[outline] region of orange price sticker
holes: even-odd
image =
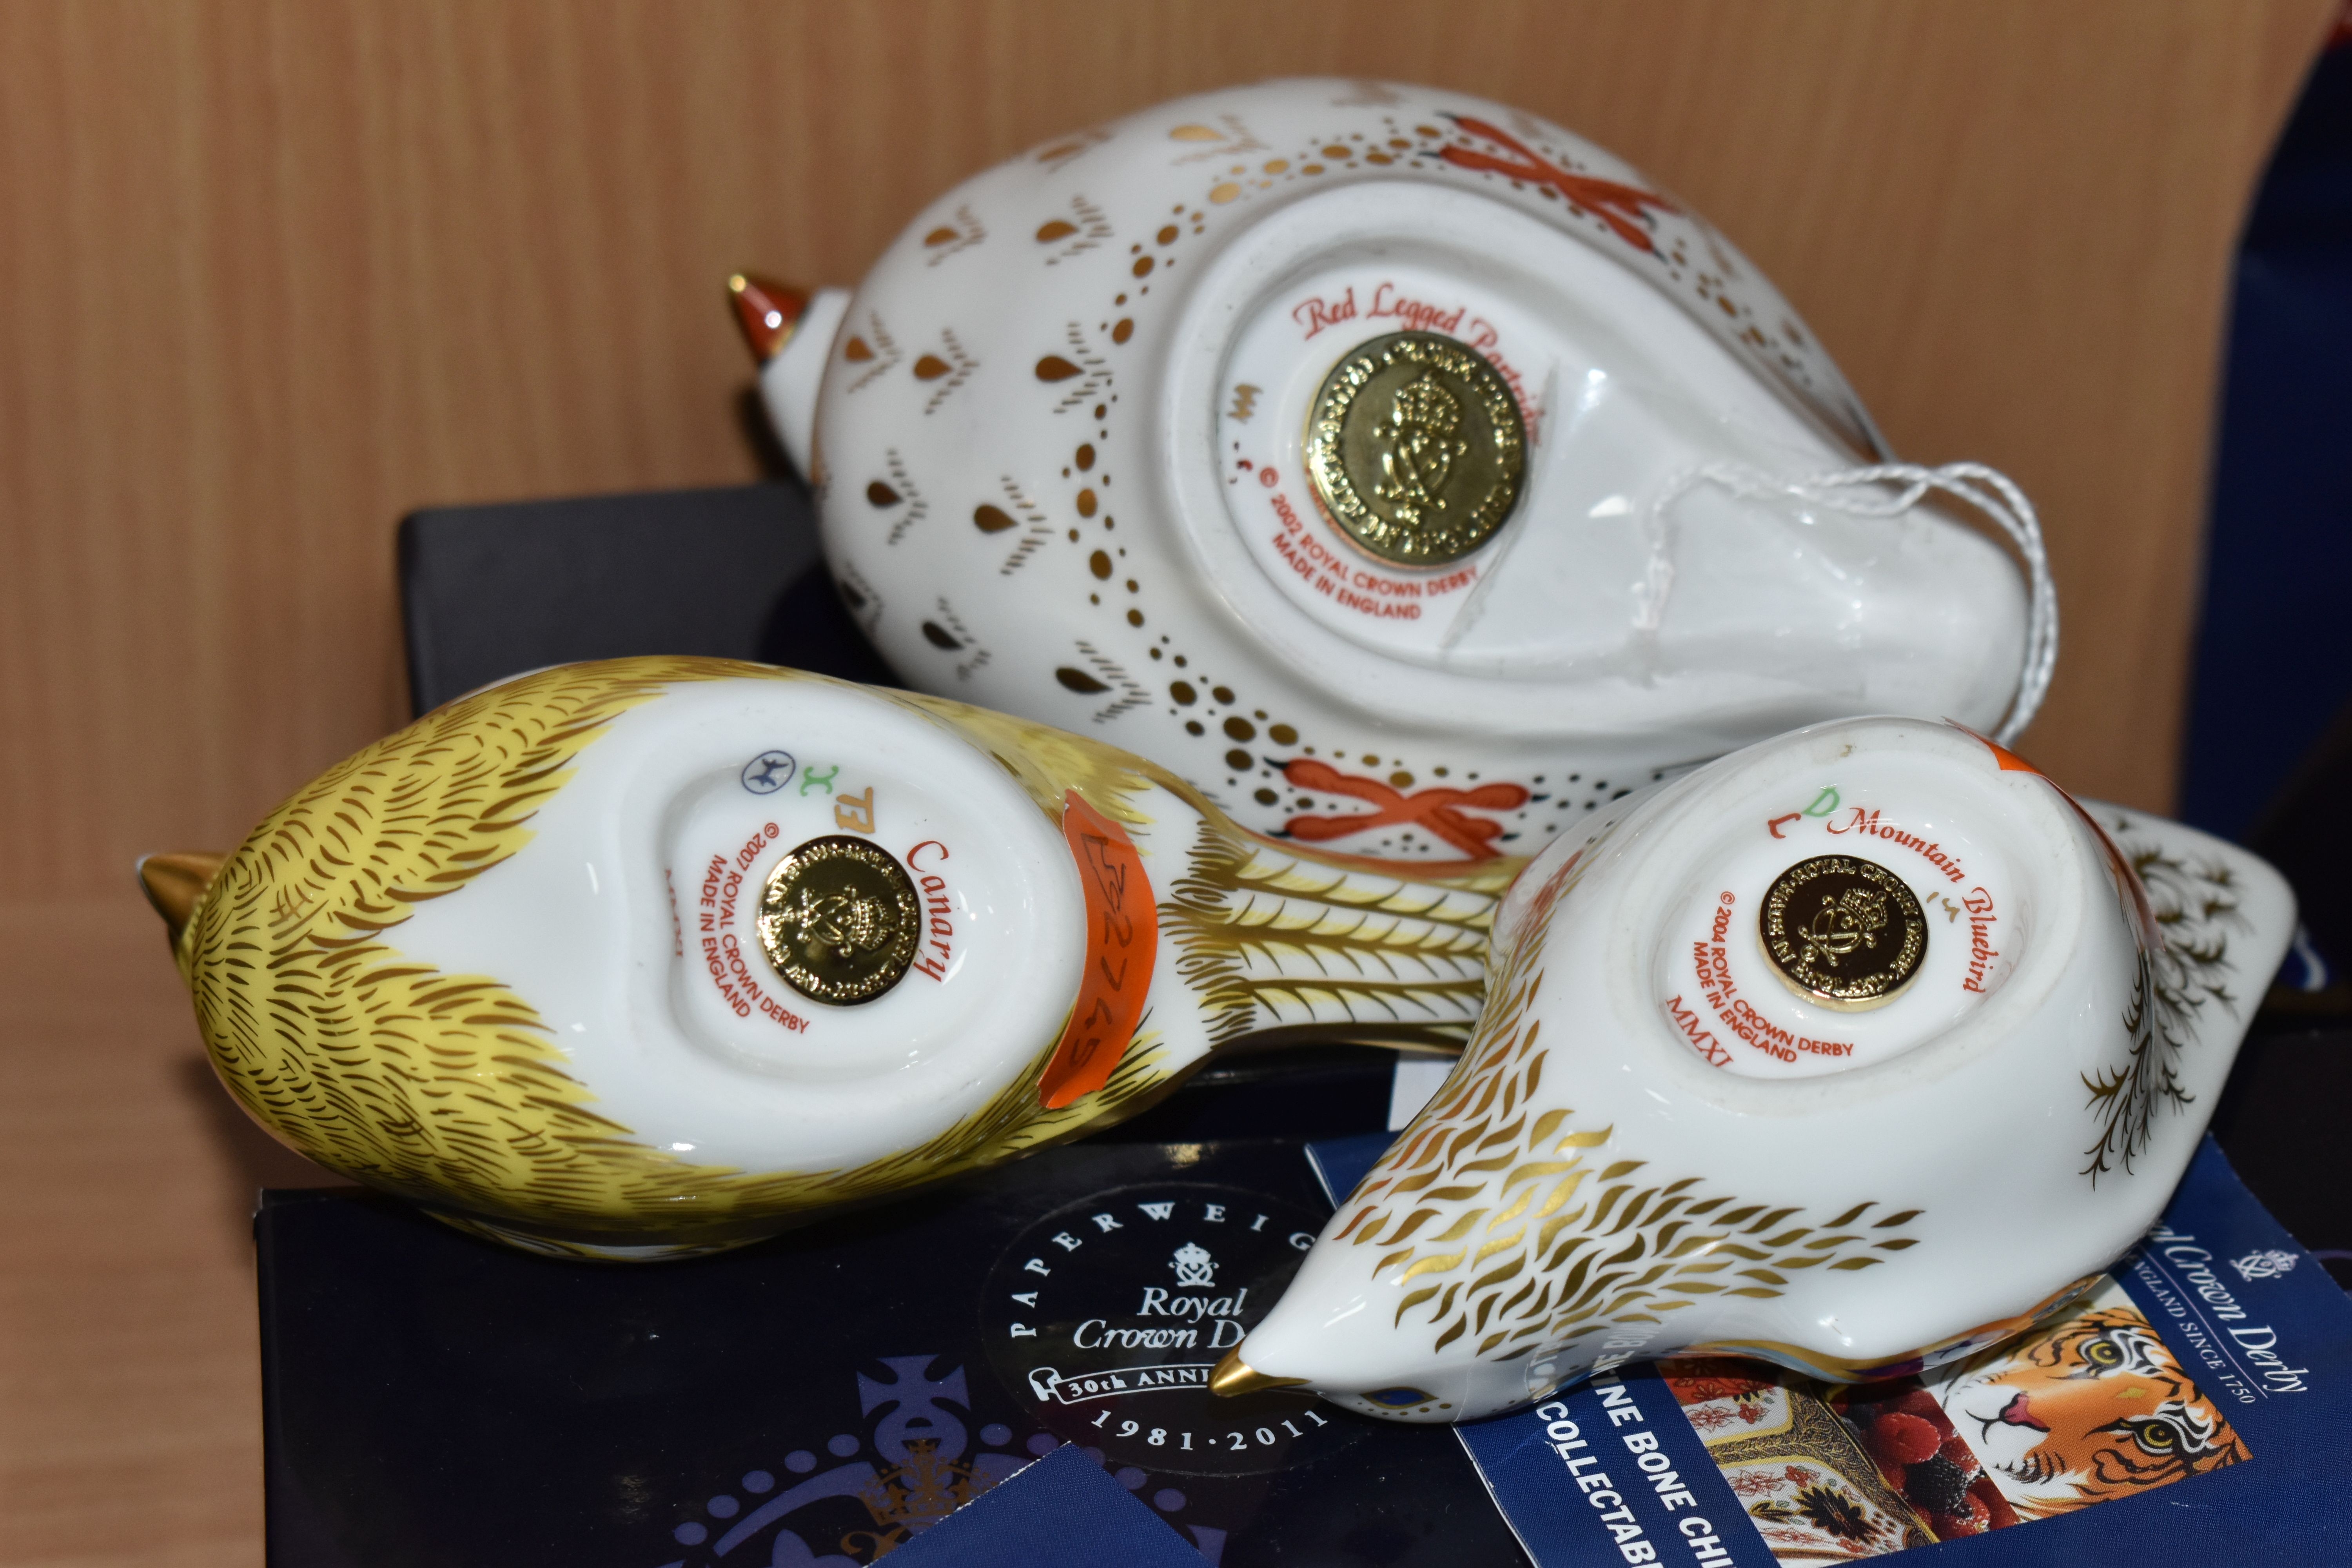
[[[1071,1019],[1042,1078],[1039,1095],[1045,1107],[1055,1110],[1103,1087],[1131,1041],[1149,992],[1156,952],[1157,909],[1139,853],[1122,828],[1099,814],[1074,790],[1067,793],[1062,826],[1080,875],[1087,918],[1086,964]]]

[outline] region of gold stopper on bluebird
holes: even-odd
[[[1237,1397],[1271,1389],[1305,1385],[1306,1379],[1277,1377],[1257,1372],[1241,1360],[1237,1348],[1227,1352],[1215,1366],[1208,1382],[1210,1392],[1219,1397]]]
[[[1920,903],[1900,877],[1878,864],[1852,856],[1835,855],[1810,858],[1785,870],[1769,888],[1759,916],[1759,936],[1766,953],[1785,984],[1808,1001],[1839,1010],[1864,1011],[1891,1002],[1917,973],[1925,956],[1927,927]]]

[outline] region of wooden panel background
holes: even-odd
[[[2252,180],[2331,10],[2330,0],[2000,0],[1725,5],[1701,0],[865,5],[0,1],[0,1159],[15,1220],[0,1294],[0,1563],[210,1564],[258,1559],[257,1415],[242,1217],[250,1185],[299,1172],[222,1113],[151,925],[124,892],[136,852],[228,845],[279,796],[402,713],[389,530],[402,510],[430,502],[734,481],[757,471],[736,407],[750,374],[721,307],[720,279],[737,266],[849,281],[921,203],[962,175],[1053,133],[1186,90],[1291,71],[1383,75],[1450,84],[1528,105],[1625,153],[1730,232],[1807,314],[1907,457],[1990,461],[2020,479],[2043,509],[2068,619],[2057,690],[2026,746],[2069,784],[2152,808],[2170,802],[2218,331],[2231,243]]]

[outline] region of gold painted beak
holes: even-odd
[[[737,321],[756,363],[763,367],[786,347],[808,303],[812,291],[752,274],[736,273],[729,279],[729,289]]]
[[[1255,1371],[1241,1360],[1237,1348],[1227,1352],[1213,1372],[1208,1383],[1209,1391],[1221,1397],[1235,1397],[1269,1389],[1305,1385],[1305,1379],[1271,1376]]]
[[[223,854],[196,852],[147,856],[139,860],[135,868],[147,899],[164,921],[174,952],[198,902],[228,858]]]

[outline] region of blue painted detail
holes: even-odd
[[[760,795],[770,795],[782,788],[792,778],[796,763],[791,753],[777,749],[763,752],[746,763],[740,773],[740,781],[746,791]]]
[[[1420,1389],[1409,1387],[1397,1387],[1368,1393],[1364,1397],[1375,1404],[1394,1408],[1404,1408],[1430,1402],[1434,1399],[1434,1395]]]

